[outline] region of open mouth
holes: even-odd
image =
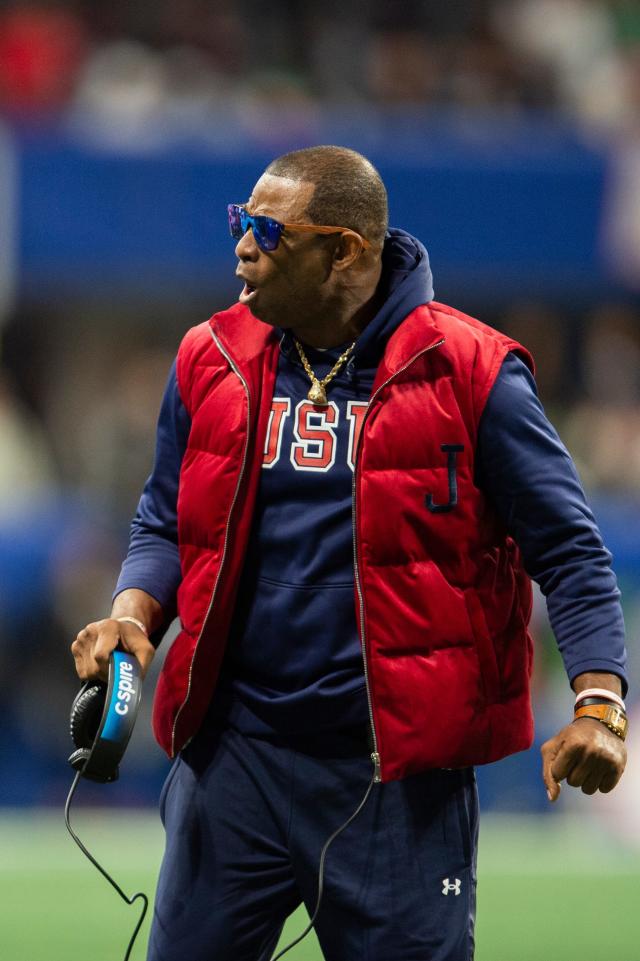
[[[257,293],[257,289],[253,286],[247,283],[246,282],[240,294],[239,299],[240,303],[245,304],[251,301]]]

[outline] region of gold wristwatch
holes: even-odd
[[[617,706],[610,704],[592,704],[579,707],[575,710],[575,719],[582,717],[590,717],[600,721],[619,738],[624,741],[627,735],[628,723],[628,719],[622,710]]]

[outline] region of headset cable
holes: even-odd
[[[148,908],[148,898],[143,892],[139,892],[129,898],[117,883],[88,850],[72,828],[70,822],[70,808],[79,780],[82,775],[82,770],[78,770],[75,776],[66,801],[64,813],[67,830],[75,842],[84,854],[116,891],[119,895],[128,905],[132,905],[137,899],[141,899],[143,903],[142,911],[127,948],[123,961],[129,961],[135,940],[144,921]]]
[[[301,934],[293,941],[272,958],[271,961],[277,961],[287,952],[304,938],[311,930],[319,911],[323,892],[323,885],[324,865],[326,853],[329,846],[332,842],[355,818],[360,812],[364,806],[368,798],[375,781],[375,771],[365,793],[365,795],[357,808],[344,824],[339,827],[328,839],[325,843],[321,853],[319,869],[318,894],[314,912],[307,926]]]

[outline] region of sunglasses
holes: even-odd
[[[250,227],[258,247],[265,252],[270,252],[276,250],[284,230],[322,234],[331,234],[348,232],[355,233],[360,239],[365,250],[371,246],[367,240],[349,228],[334,226],[320,226],[313,224],[301,224],[283,223],[269,217],[261,215],[250,215],[242,205],[232,204],[227,205],[230,236],[236,240],[240,240]]]

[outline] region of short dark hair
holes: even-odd
[[[388,225],[387,193],[379,173],[369,160],[354,150],[331,145],[306,148],[287,153],[274,160],[267,168],[266,173],[297,181],[305,181],[315,184],[315,190],[306,212],[312,223],[347,227],[357,232],[375,246],[382,246]]]

